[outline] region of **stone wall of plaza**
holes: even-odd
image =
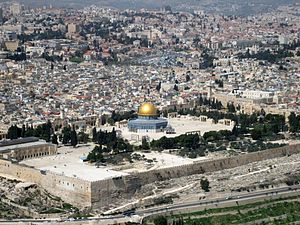
[[[73,177],[67,177],[63,175],[45,171],[41,171],[21,164],[13,163],[9,161],[0,159],[0,175],[5,177],[5,174],[25,181],[34,182],[40,185],[52,194],[60,197],[67,202],[79,207],[87,207],[91,206],[95,208],[111,205],[122,198],[130,199],[137,194],[142,186],[157,181],[161,181],[188,175],[199,174],[216,171],[224,169],[232,168],[253,162],[300,153],[300,144],[294,145],[257,152],[231,157],[208,161],[200,161],[192,164],[137,173],[93,182],[87,181]]]
[[[189,175],[197,174],[201,174],[208,172],[218,171],[224,169],[232,168],[258,161],[300,153],[300,144],[297,145],[285,146],[280,148],[276,148],[237,156],[208,161],[201,161],[186,165],[149,171],[145,172],[135,173],[130,175],[112,179],[92,182],[91,187],[92,198],[91,196],[92,205],[96,207],[110,204],[114,198],[126,198],[130,199],[134,194],[134,192],[139,190],[141,186],[152,183],[159,180],[160,181],[167,180],[171,178],[176,178]]]
[[[108,206],[115,203],[116,200],[125,199],[131,199],[140,189],[143,182],[138,176],[132,175],[126,175],[128,176],[123,176],[105,180],[91,182],[91,201],[93,208],[98,208],[104,206]],[[143,183],[146,184],[148,183]]]
[[[224,158],[208,161],[201,161],[186,165],[169,168],[161,169],[139,173],[135,174],[136,180],[140,181],[140,185],[144,185],[159,180],[165,180],[167,179],[196,174],[201,174],[207,172],[219,171],[220,170],[232,168],[258,161],[261,161],[274,158],[280,157],[287,156],[300,153],[300,144],[296,144],[298,145],[293,145],[256,152],[241,155],[232,157]]]
[[[87,181],[76,178],[68,177],[58,174],[47,171],[41,171],[37,169],[20,164],[10,162],[6,160],[0,159],[0,175],[3,176],[8,175],[8,177],[13,177],[20,180],[28,182],[32,182],[36,183],[40,185],[50,193],[56,196],[58,196],[63,200],[77,206],[82,207],[91,207],[91,183]]]

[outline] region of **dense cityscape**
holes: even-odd
[[[242,6],[234,5],[228,13],[223,13],[210,5],[205,8],[182,6],[163,5],[158,9],[127,9],[94,5],[73,8],[59,7],[51,2],[35,8],[25,2],[0,2],[0,220],[0,224],[40,224],[45,223],[96,224],[295,224],[300,221],[299,213],[300,151],[300,3],[286,3],[258,13],[234,14]]]

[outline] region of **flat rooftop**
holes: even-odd
[[[29,147],[45,145],[51,145],[51,143],[48,143],[43,140],[41,140],[37,139],[37,141],[31,142],[27,142],[21,143],[17,142],[14,144],[7,145],[1,146],[0,147],[0,152],[5,152],[17,149],[25,148]]]
[[[53,172],[70,177],[77,178],[89,181],[97,181],[129,174],[123,172],[111,170],[109,167],[101,166],[98,168],[93,164],[87,162],[83,162],[79,157],[86,156],[92,150],[94,146],[83,146],[78,148],[68,147],[64,147],[58,148],[58,154],[44,157],[25,160],[20,163],[35,167],[37,169],[49,171]]]
[[[28,143],[30,143],[34,142],[39,141],[39,138],[33,137],[24,137],[26,138],[21,138],[10,140],[6,140],[0,141],[0,148],[3,147],[13,145]]]
[[[177,166],[191,164],[196,161],[213,159],[211,158],[221,157],[216,155],[211,155],[194,159],[186,158],[176,155],[168,153],[167,151],[163,152],[155,152],[153,151],[148,153],[142,152],[133,152],[138,155],[144,156],[144,160],[139,160],[132,163],[126,162],[115,165],[102,166],[96,167],[95,165],[88,162],[83,162],[80,158],[87,156],[90,151],[94,148],[94,144],[82,146],[76,148],[66,146],[58,148],[58,154],[31,159],[27,159],[19,163],[31,166],[37,169],[49,171],[66,176],[91,181],[95,181],[128,175],[137,172],[141,172],[163,168],[167,168]],[[150,164],[147,160],[153,160]]]

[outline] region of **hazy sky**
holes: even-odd
[[[135,9],[142,8],[157,9],[164,5],[170,5],[173,9],[181,11],[191,11],[201,9],[208,11],[229,14],[233,14],[244,15],[262,12],[264,12],[280,5],[296,3],[300,0],[60,0],[19,0],[19,2],[31,7],[47,5],[51,4],[55,7],[61,7],[80,8],[94,4],[99,6],[103,6],[114,7],[122,9],[128,8]],[[4,0],[0,0],[0,2],[5,2]]]

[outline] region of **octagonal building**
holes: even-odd
[[[168,124],[168,122],[166,119],[158,117],[156,107],[151,103],[144,103],[139,107],[138,114],[138,118],[136,119],[130,120],[128,123],[128,129],[130,132],[143,133],[149,133],[164,132],[164,131]]]

